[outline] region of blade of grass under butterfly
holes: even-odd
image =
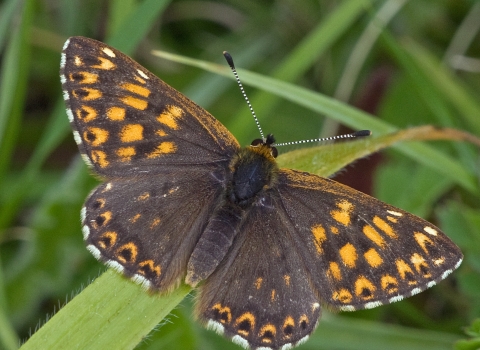
[[[243,82],[250,85],[272,93],[317,112],[324,114],[354,129],[370,129],[375,134],[384,134],[398,130],[395,126],[376,118],[369,114],[329,97],[302,87],[244,70],[239,70],[239,74]],[[430,167],[440,173],[452,179],[456,183],[473,193],[479,189],[474,177],[453,158],[425,144],[419,143],[412,143],[406,144],[402,143],[392,146],[397,150],[420,163]],[[201,68],[234,79],[233,75],[228,67],[216,64],[180,56],[160,51],[153,51],[156,56]]]
[[[163,319],[167,316],[170,312],[190,291],[190,287],[182,285],[170,294],[161,296],[147,294],[140,286],[133,283],[112,270],[108,270],[91,284],[60,310],[29,339],[21,348],[22,350],[37,349],[132,349]]]

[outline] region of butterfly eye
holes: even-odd
[[[264,141],[261,139],[256,139],[251,142],[251,146],[255,146],[254,147],[264,144]]]

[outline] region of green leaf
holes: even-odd
[[[22,350],[35,349],[132,349],[189,293],[191,289],[183,284],[168,295],[160,296],[147,294],[141,287],[126,279],[111,269],[98,278],[58,312],[21,347]]]

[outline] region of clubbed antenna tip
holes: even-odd
[[[231,69],[235,69],[235,67],[232,56],[226,51],[223,51],[223,54],[228,64],[231,68]]]
[[[354,132],[352,135],[356,137],[363,137],[372,135],[372,132],[369,130],[361,130]]]

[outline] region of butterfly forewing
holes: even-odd
[[[196,167],[200,164],[214,164],[220,162],[228,162],[238,147],[238,143],[226,128],[202,108],[162,81],[124,54],[98,41],[81,37],[72,37],[66,42],[62,55],[61,76],[68,115],[74,132],[75,139],[85,160],[101,175],[122,177],[142,173],[155,173],[163,171],[164,166]]]
[[[302,240],[305,263],[312,276],[312,281],[322,300],[335,308],[347,311],[373,307],[393,302],[418,293],[432,286],[444,278],[461,264],[463,255],[457,246],[439,229],[427,221],[331,180],[307,173],[284,169],[280,172],[278,190],[289,221],[295,225],[297,238]]]

